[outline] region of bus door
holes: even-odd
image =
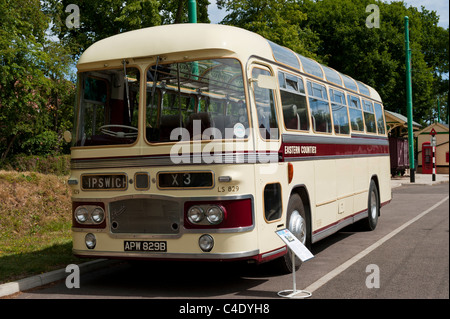
[[[251,74],[250,99],[251,99],[254,133],[255,149],[257,157],[255,168],[255,175],[256,181],[255,186],[255,198],[258,200],[256,210],[257,214],[256,219],[259,229],[258,233],[260,245],[260,251],[263,253],[279,248],[280,243],[277,239],[271,238],[276,236],[275,232],[279,224],[283,214],[282,189],[282,184],[287,182],[286,173],[278,164],[278,151],[280,147],[281,140],[278,122],[278,116],[276,106],[276,96],[275,91],[277,84],[274,74],[268,67],[255,63],[250,66],[249,74]]]
[[[431,142],[424,142],[422,145],[422,173],[425,174],[432,174],[433,163],[432,160],[432,147],[430,143]]]

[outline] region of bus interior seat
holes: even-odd
[[[283,105],[283,112],[286,128],[299,130],[301,127],[301,123],[300,118],[297,112],[297,106],[294,104],[290,104],[288,105]]]
[[[160,127],[160,141],[170,141],[170,135],[173,130],[174,129],[180,127],[180,116],[178,115],[163,115],[161,116]]]
[[[200,132],[199,132],[201,135],[204,131],[204,130],[210,127],[211,127],[211,118],[209,114],[210,113],[203,112],[201,113],[194,113],[190,115],[187,122],[186,127],[191,137],[194,137],[193,134],[198,132],[198,128],[195,128],[194,126],[199,120],[201,125],[200,128]],[[195,123],[193,122],[196,121]]]
[[[309,125],[308,120],[307,109],[305,108],[303,109],[298,110],[297,114],[299,121],[300,125],[299,126],[299,130],[309,130]],[[304,120],[301,120],[302,119]]]
[[[229,127],[232,123],[231,122],[231,116],[229,115],[224,115],[220,114],[213,117],[212,116],[212,120],[214,123],[214,127],[218,129],[221,133],[223,138],[224,136],[225,138],[226,131],[225,129]]]

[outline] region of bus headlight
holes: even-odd
[[[75,210],[75,214],[74,214],[77,221],[77,222],[81,223],[85,223],[87,221],[89,213],[88,212],[87,208],[83,206],[80,206]]]
[[[211,251],[214,245],[214,240],[212,236],[207,234],[203,234],[199,239],[199,245],[202,250],[202,251],[207,252]]]
[[[96,223],[101,223],[103,220],[105,215],[104,210],[100,207],[96,207],[92,212],[91,216],[92,220]]]
[[[85,237],[85,243],[87,248],[90,249],[94,249],[96,245],[96,238],[94,234],[90,233],[88,233]]]
[[[194,223],[198,223],[203,220],[204,216],[204,212],[202,208],[198,206],[192,206],[188,211],[188,218],[190,222]]]
[[[224,217],[224,213],[222,209],[218,206],[211,206],[207,211],[206,216],[209,223],[214,225],[218,224],[222,222]]]
[[[93,203],[84,202],[82,203],[73,203],[74,210],[73,215],[74,227],[85,227],[85,225],[92,228],[104,228],[106,225],[105,221],[106,215],[104,204],[99,202]]]

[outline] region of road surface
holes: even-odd
[[[449,183],[435,185],[408,185],[393,189],[392,203],[382,208],[377,230],[370,232],[361,231],[354,227],[347,228],[313,245],[312,252],[315,257],[304,263],[296,274],[296,288],[309,291],[313,295],[308,299],[449,299]],[[221,299],[220,304],[214,311],[222,313],[234,309],[237,314],[243,301],[255,306],[252,310],[264,311],[264,305],[270,305],[269,299],[282,299],[276,292],[292,288],[292,274],[282,275],[268,263],[258,267],[232,263],[159,262],[135,264],[120,262],[102,269],[80,275],[80,288],[66,288],[65,279],[56,283],[14,295],[14,299],[106,299],[177,299],[177,303],[171,311],[189,311],[189,307],[213,299]],[[207,316],[208,308],[191,308],[196,311],[205,311],[202,315]],[[257,300],[262,298],[267,300],[262,303]],[[248,308],[240,308],[250,314]],[[161,300],[161,305],[168,302]]]

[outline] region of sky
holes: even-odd
[[[408,0],[404,1],[408,7],[411,6],[417,7],[420,11],[423,5],[427,10],[434,11],[440,16],[440,20],[438,25],[445,28],[449,28],[449,5],[448,0]],[[209,17],[212,23],[216,24],[220,22],[226,14],[225,10],[219,10],[216,5],[216,0],[210,0],[211,3],[208,8]]]

